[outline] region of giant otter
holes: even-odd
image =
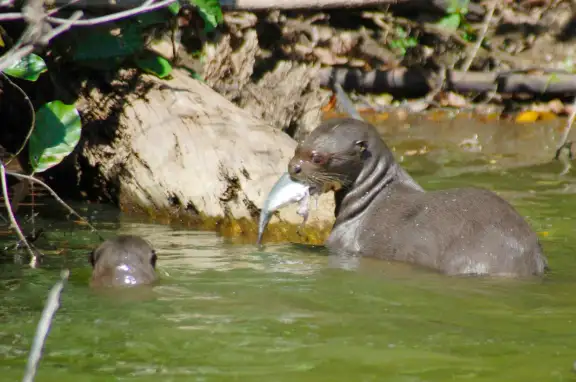
[[[545,270],[547,262],[543,254],[537,235],[511,205],[491,191],[477,188],[465,188],[426,192],[395,160],[392,153],[372,125],[352,118],[339,118],[323,122],[298,145],[288,167],[291,178],[309,185],[313,193],[335,191],[335,222],[330,235],[325,244],[331,253],[366,256],[412,263],[435,269],[450,275],[483,275],[518,276],[541,275]]]
[[[155,269],[157,257],[155,251],[148,242],[139,236],[127,235],[121,235],[104,241],[98,248],[91,252],[89,259],[93,269],[90,285],[95,287],[131,286],[136,285],[153,283],[156,279]]]

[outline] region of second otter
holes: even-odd
[[[107,240],[92,252],[89,259],[93,269],[92,278],[90,284],[93,287],[131,286],[145,284],[150,284],[157,280],[155,271],[157,256],[151,245],[141,237],[132,235],[122,235]]]
[[[543,274],[547,266],[537,235],[511,205],[491,191],[475,188],[454,189],[426,192],[397,164],[391,152],[372,125],[350,118],[328,120],[321,124],[297,147],[288,167],[289,173],[294,180],[310,185],[312,193],[334,191],[336,204],[335,214],[336,220],[326,245],[331,252],[361,255],[413,263],[435,269],[450,275],[473,275],[523,276]]]

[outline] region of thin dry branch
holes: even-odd
[[[40,321],[39,321],[27,363],[25,374],[22,381],[25,382],[32,382],[36,373],[45,341],[51,325],[54,314],[58,309],[60,304],[59,301],[60,295],[69,276],[69,270],[66,269],[61,272],[61,278],[52,288],[49,293]]]
[[[52,188],[42,181],[32,176],[11,172],[7,171],[6,173],[7,175],[16,177],[16,178],[29,180],[30,182],[39,184],[47,190],[56,200],[60,204],[72,214],[76,216],[94,232],[98,235],[101,240],[105,240],[98,232],[96,228],[91,225],[86,219],[77,213],[74,209],[64,202]]]
[[[573,124],[576,119],[576,98],[575,96],[572,106],[572,110],[562,134],[561,137],[560,143],[557,147],[554,159],[559,159],[562,149],[566,148],[568,150],[569,158],[572,159],[572,152],[571,143],[567,141],[570,132]],[[567,162],[564,169],[561,174],[562,175],[566,174],[570,170],[569,162]]]
[[[13,212],[11,208],[7,187],[6,172],[4,164],[0,163],[0,179],[2,188],[2,192],[6,209],[11,223],[11,227],[15,230],[19,238],[24,245],[27,251],[31,257],[31,266],[35,265],[37,262],[36,255],[27,241],[20,228],[15,217]]]
[[[462,71],[468,71],[473,61],[481,47],[483,42],[485,38],[496,8],[501,0],[493,0],[483,22],[482,28],[480,33],[476,42],[473,46],[467,58],[462,67]]]
[[[131,9],[100,17],[93,18],[86,20],[78,20],[73,23],[72,26],[92,26],[118,20],[164,8],[178,0],[164,0],[160,2],[153,4],[149,1],[146,2],[140,6]],[[47,17],[46,19],[50,22],[56,24],[64,24],[68,22],[68,20],[56,17]]]
[[[346,8],[365,8],[379,6],[403,4],[408,5],[414,8],[427,9],[433,9],[446,11],[451,5],[451,0],[428,0],[424,1],[420,0],[220,0],[221,7],[226,10],[266,10],[279,9],[283,10],[300,9],[323,9]],[[485,13],[483,5],[470,2],[468,5],[468,16],[482,17]]]
[[[137,7],[108,15],[85,20],[79,20],[83,15],[83,11],[77,11],[68,19],[50,16],[45,13],[42,7],[42,1],[29,0],[23,9],[23,12],[16,12],[0,14],[0,21],[25,19],[28,23],[28,27],[14,47],[13,47],[0,58],[0,72],[32,52],[37,45],[47,45],[50,40],[74,26],[91,26],[98,25],[167,7],[177,0],[165,0],[155,3],[154,0],[149,0]],[[59,26],[53,29],[46,22],[59,25]],[[78,0],[72,0],[67,6]]]
[[[48,33],[38,38],[38,41],[25,41],[26,31],[23,35],[19,42],[1,57],[0,58],[0,71],[3,71],[14,63],[20,60],[24,57],[33,52],[36,45],[46,45],[50,40],[71,28],[74,22],[82,18],[83,12],[77,10],[70,18],[67,22],[53,29]],[[35,28],[38,26],[29,26],[29,28]]]

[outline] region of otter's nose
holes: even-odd
[[[293,176],[299,174],[302,170],[300,160],[294,159],[289,162],[288,169],[289,174]]]

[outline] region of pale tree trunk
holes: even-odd
[[[185,71],[174,69],[172,80],[166,81],[150,76],[143,76],[136,87],[123,94],[112,97],[93,90],[85,102],[83,116],[86,121],[87,138],[80,154],[108,181],[118,185],[119,200],[124,209],[134,209],[153,213],[182,211],[207,217],[223,217],[256,219],[269,190],[286,169],[297,143],[285,133],[252,116],[249,112],[239,108],[204,84],[194,79]],[[310,224],[324,230],[332,226],[334,206],[332,194],[320,197],[318,208],[312,206]],[[301,223],[294,206],[280,211],[280,217],[291,223]],[[111,141],[102,142],[102,123],[110,120],[113,137]],[[92,123],[100,125],[91,128]],[[120,109],[118,114],[111,112]]]

